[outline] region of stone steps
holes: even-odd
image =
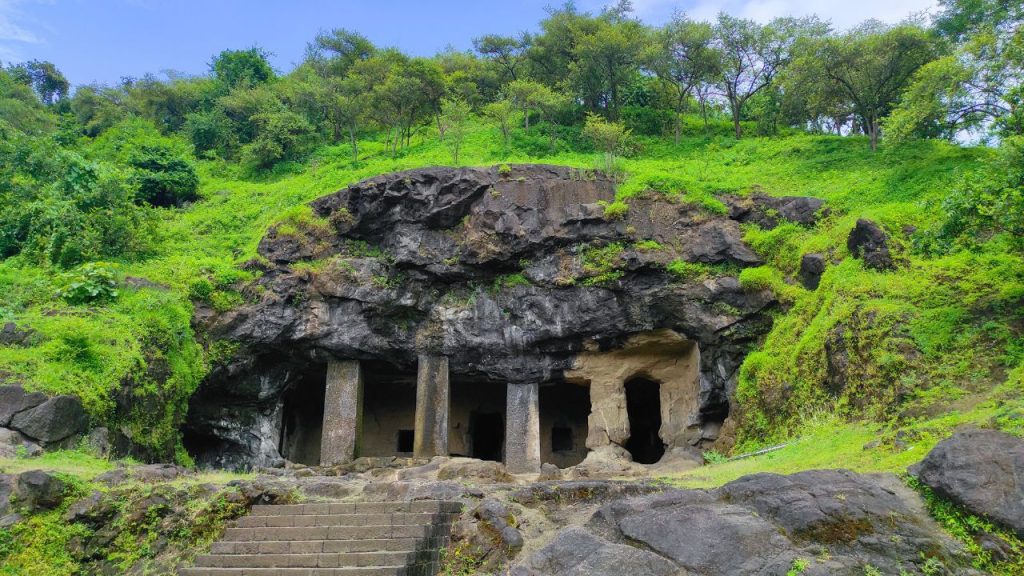
[[[254,506],[249,515],[235,521],[208,554],[197,557],[194,567],[181,570],[181,576],[260,576],[275,574],[286,576],[431,576],[437,573],[439,550],[446,544],[452,518],[462,509],[458,502],[419,501],[415,502],[373,502]]]

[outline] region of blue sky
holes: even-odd
[[[358,30],[380,46],[396,46],[415,55],[431,55],[451,44],[458,49],[470,49],[472,38],[488,33],[508,34],[535,29],[550,4],[561,4],[561,0],[505,0],[494,2],[463,0],[399,0],[355,1],[301,0],[281,1],[241,0],[0,0],[0,61],[6,63],[32,59],[52,60],[75,85],[97,82],[113,83],[123,76],[136,76],[170,70],[193,74],[205,73],[211,56],[226,48],[246,48],[257,44],[274,54],[272,61],[279,70],[286,71],[302,58],[304,47],[319,29],[341,27]],[[646,21],[657,24],[667,20],[676,9],[707,20],[720,11],[764,21],[776,16],[817,13],[844,29],[869,16],[891,22],[905,18],[910,13],[935,9],[935,0],[729,0],[633,0],[637,15]],[[595,12],[611,0],[576,0],[577,7]]]

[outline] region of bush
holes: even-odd
[[[151,205],[163,207],[177,206],[196,200],[198,196],[199,179],[194,166],[190,161],[166,147],[151,145],[144,145],[131,156],[130,164],[136,171],[132,179],[137,188],[136,198]]]
[[[65,284],[58,292],[58,296],[73,305],[90,304],[114,299],[118,296],[116,277],[114,271],[104,263],[90,263],[79,267],[75,272],[64,275]]]

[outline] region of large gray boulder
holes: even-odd
[[[513,570],[513,576],[663,576],[683,574],[672,562],[646,550],[626,545],[611,543],[581,528],[569,528],[559,532],[552,542],[533,555],[526,564]]]
[[[53,474],[39,470],[24,472],[18,475],[14,485],[13,496],[17,505],[25,507],[30,511],[54,509],[62,503],[66,486],[65,482]]]
[[[0,427],[5,427],[9,426],[13,417],[18,413],[35,407],[45,402],[47,398],[44,394],[37,392],[30,393],[25,391],[21,386],[9,385],[11,386],[0,386]]]
[[[49,399],[37,406],[17,413],[12,419],[10,427],[19,431],[29,437],[45,444],[51,444],[85,432],[88,428],[89,418],[80,400],[72,396],[58,396]]]
[[[1024,538],[1024,440],[996,430],[973,429],[958,432],[940,443],[919,463],[910,468],[910,472],[941,496],[958,503],[974,513],[988,518],[1013,530]]]
[[[564,530],[547,546],[520,563],[519,574],[553,576],[572,574],[699,574],[703,576],[786,575],[799,564],[803,576],[864,575],[868,566],[884,574],[922,574],[940,564],[947,574],[977,574],[961,545],[949,537],[929,516],[919,496],[892,475],[864,475],[842,470],[816,470],[791,475],[761,474],[747,476],[714,490],[675,490],[614,501],[601,507],[584,526]],[[671,570],[650,558],[650,553],[671,563]],[[601,566],[615,566],[614,571],[602,572]]]

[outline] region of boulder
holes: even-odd
[[[909,471],[938,494],[966,508],[973,513],[990,519],[1016,532],[1020,537],[1024,537],[1024,440],[996,430],[973,429],[958,432],[940,443],[919,463],[911,467]]]
[[[783,221],[793,222],[805,226],[812,226],[817,223],[820,216],[827,215],[828,211],[824,206],[824,201],[816,198],[787,196],[783,197],[774,197],[761,194],[753,194],[748,197],[742,197],[731,195],[724,195],[723,199],[729,208],[730,218],[745,223],[753,223],[764,229],[773,229]]]
[[[17,505],[26,507],[30,511],[54,509],[62,503],[66,485],[61,479],[54,475],[40,470],[35,470],[22,473],[18,475],[14,486],[14,499]]]
[[[5,428],[0,428],[0,458],[14,458],[22,455],[29,456],[37,456],[42,452],[42,448],[37,444],[27,438],[19,432]]]
[[[34,333],[32,329],[19,329],[14,322],[6,322],[0,329],[0,346],[23,346],[27,344]]]
[[[862,258],[865,267],[880,271],[891,270],[896,268],[895,262],[890,252],[888,235],[880,226],[871,220],[859,219],[847,239],[847,246],[851,254],[856,258]]]
[[[13,492],[16,477],[14,475],[6,474],[0,474],[0,517],[4,516],[10,508],[10,498]]]
[[[437,480],[472,480],[496,483],[510,482],[512,479],[501,462],[459,458],[444,464],[438,469]]]
[[[574,527],[559,531],[549,544],[531,556],[525,564],[512,570],[513,576],[674,576],[680,574],[678,567],[665,558],[640,548],[609,542],[581,528]]]
[[[802,255],[799,272],[799,278],[803,286],[809,290],[813,290],[817,288],[819,284],[826,267],[826,260],[823,255],[815,253],[811,253]]]
[[[47,397],[43,394],[38,392],[29,393],[19,386],[0,386],[0,427],[5,427],[9,426],[14,415],[25,410],[36,407],[46,401]]]
[[[17,413],[12,419],[10,426],[29,437],[45,444],[51,444],[85,432],[88,426],[89,418],[80,400],[73,396],[58,396],[49,399],[37,406]]]
[[[188,472],[185,468],[171,464],[158,464],[140,466],[132,469],[131,473],[134,478],[142,482],[153,483],[171,481]]]

